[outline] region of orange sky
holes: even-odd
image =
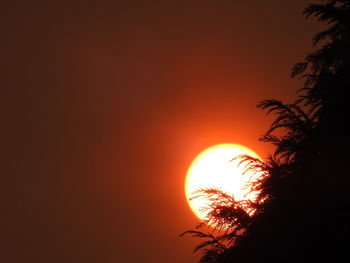
[[[303,83],[289,79],[289,71],[292,65],[302,59],[305,53],[311,50],[311,36],[320,29],[313,21],[306,23],[300,12],[311,1],[231,1],[82,1],[32,4],[27,1],[14,1],[2,8],[1,25],[5,27],[1,49],[4,96],[2,102],[5,173],[1,222],[2,262],[66,263],[81,262],[87,263],[128,262],[163,263],[194,262],[199,257],[190,253],[198,240],[177,237],[180,233],[193,227],[198,222],[186,203],[183,186],[187,168],[198,153],[212,145],[231,142],[247,146],[263,157],[271,148],[256,139],[265,132],[271,120],[255,107],[259,100],[273,98],[290,101]]]

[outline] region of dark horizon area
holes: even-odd
[[[311,37],[324,28],[312,19],[306,22],[301,13],[306,6],[315,1],[215,1],[103,1],[43,2],[12,1],[3,5],[1,19],[2,34],[1,49],[2,120],[3,162],[1,201],[1,261],[9,263],[26,262],[83,262],[88,263],[133,262],[197,262],[200,255],[191,253],[198,240],[179,238],[179,234],[199,223],[187,204],[184,189],[184,181],[188,167],[197,154],[213,145],[223,143],[236,143],[249,147],[264,158],[271,150],[272,146],[258,141],[273,120],[255,107],[260,100],[274,98],[289,102],[295,98],[295,91],[303,85],[300,81],[290,78],[290,69],[312,49]]]

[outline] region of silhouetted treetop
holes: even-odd
[[[312,40],[316,50],[306,55],[304,61],[296,64],[291,71],[291,77],[299,76],[303,81],[303,87],[297,91],[297,96],[294,103],[286,104],[278,100],[272,99],[262,101],[256,106],[270,114],[274,114],[275,119],[260,140],[274,145],[276,150],[263,161],[246,155],[240,156],[240,165],[245,165],[245,170],[261,175],[247,186],[251,192],[257,193],[255,201],[238,200],[218,189],[200,189],[194,193],[194,197],[199,196],[211,200],[212,204],[205,208],[208,214],[208,219],[199,224],[198,229],[212,224],[221,231],[215,235],[193,230],[184,232],[193,236],[208,239],[197,246],[195,250],[203,250],[202,262],[319,262],[345,262],[350,260],[348,249],[350,245],[350,174],[348,166],[349,159],[350,137],[348,130],[348,118],[350,112],[348,92],[350,88],[350,0],[325,0],[318,4],[312,4],[305,8],[303,13],[307,19],[313,15],[318,21],[328,25],[327,29],[316,34]]]

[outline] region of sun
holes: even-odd
[[[244,165],[238,166],[240,160],[231,160],[239,155],[246,154],[255,158],[262,159],[253,150],[238,144],[219,144],[205,150],[196,157],[190,166],[187,173],[185,183],[185,192],[188,203],[195,215],[201,220],[206,218],[206,213],[200,210],[209,202],[203,198],[190,199],[193,193],[200,188],[218,188],[227,193],[233,194],[236,200],[248,199],[252,200],[255,196],[254,194],[249,194],[249,190],[244,187],[255,176],[249,172],[244,173]]]

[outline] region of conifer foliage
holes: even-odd
[[[208,209],[208,219],[204,221],[195,229],[182,233],[205,239],[195,249],[203,252],[200,262],[277,262],[345,262],[350,261],[350,257],[347,251],[350,244],[350,174],[348,166],[350,143],[350,137],[348,125],[349,114],[350,66],[350,0],[326,0],[316,4],[312,4],[305,8],[303,13],[307,19],[312,16],[319,21],[328,25],[326,30],[318,33],[312,38],[316,50],[306,55],[304,61],[296,64],[291,71],[291,76],[302,78],[304,85],[297,92],[295,103],[287,104],[271,99],[260,102],[257,107],[275,115],[275,119],[268,130],[259,140],[275,145],[275,151],[263,162],[249,156],[240,156],[240,165],[244,165],[246,169],[263,175],[249,186],[251,190],[259,193],[255,201],[236,201],[233,197],[222,192],[218,189],[198,189],[193,198],[204,197],[212,201],[212,205]],[[209,224],[214,225],[217,231],[207,233],[203,230]]]

